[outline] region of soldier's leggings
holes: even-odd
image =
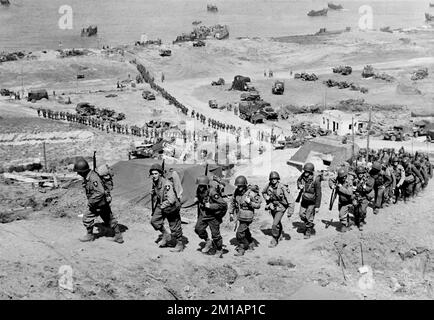
[[[302,200],[300,207],[299,215],[301,219],[305,224],[306,228],[313,228],[314,226],[315,206],[314,204],[307,204]]]
[[[236,238],[238,242],[240,248],[246,250],[249,248],[249,244],[254,241],[253,240],[249,228],[250,223],[251,225],[251,221],[247,222],[248,221],[239,221],[239,224],[236,233]]]
[[[349,225],[349,213],[352,206],[352,204],[344,203],[346,204],[338,203],[339,217],[341,224],[348,227]]]
[[[385,188],[380,186],[381,187],[376,188],[375,191],[375,203],[374,207],[377,208],[381,208],[383,203],[384,199]]]
[[[364,199],[359,201],[357,206],[354,207],[354,218],[356,226],[360,226],[360,222],[364,222],[366,218],[367,210],[369,203],[370,202],[366,199]]]
[[[410,183],[404,182],[403,186],[402,186],[404,193],[404,198],[405,200],[412,196],[414,191],[415,186],[415,182]]]
[[[163,214],[159,206],[157,206],[151,219],[151,224],[155,230],[163,232],[165,231],[164,224],[164,219],[168,219],[169,226],[171,233],[178,241],[182,241],[182,229],[181,222],[180,211],[175,212],[167,215]]]
[[[271,214],[273,217],[272,229],[271,232],[273,237],[277,240],[279,239],[282,233],[283,227],[281,221],[285,211],[276,211],[272,210],[271,213]]]
[[[103,206],[96,209],[89,210],[88,212],[83,215],[83,224],[87,229],[91,229],[94,225],[94,221],[96,217],[100,216],[103,221],[105,226],[110,226],[111,228],[115,228],[118,224],[117,220],[114,216],[111,209],[110,204],[107,204]]]
[[[417,196],[422,189],[422,184],[420,180],[418,179],[416,183],[415,184],[414,191],[414,195],[416,195]]]
[[[205,241],[208,240],[208,234],[206,230],[207,227],[209,226],[211,233],[212,240],[217,250],[221,250],[222,249],[223,241],[220,232],[220,225],[222,221],[216,218],[208,219],[204,220],[202,215],[200,214],[198,217],[198,219],[195,227],[195,231],[198,236]]]

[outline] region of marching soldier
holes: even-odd
[[[341,225],[340,232],[345,232],[350,230],[349,219],[349,213],[351,209],[353,197],[353,182],[351,177],[344,168],[339,168],[337,173],[337,177],[329,179],[329,187],[336,190],[338,196],[338,203],[339,217]]]
[[[93,241],[95,238],[93,234],[94,220],[97,216],[100,216],[104,222],[104,226],[109,226],[115,231],[114,241],[118,243],[124,243],[123,238],[119,228],[118,223],[112,212],[110,205],[110,199],[107,198],[107,192],[106,192],[102,181],[99,175],[95,171],[90,170],[88,162],[85,159],[81,158],[74,163],[74,171],[78,173],[83,179],[83,186],[85,190],[88,201],[88,205],[89,211],[83,215],[83,223],[87,231],[86,235],[78,240],[84,242]]]
[[[295,202],[292,196],[289,191],[288,186],[280,183],[280,177],[277,171],[272,171],[269,175],[269,182],[262,191],[262,194],[267,204],[265,209],[270,211],[273,218],[272,229],[272,239],[268,247],[276,247],[281,236],[283,232],[281,220],[285,212],[287,212],[288,219],[293,215]]]
[[[320,208],[322,195],[321,182],[321,175],[315,176],[314,172],[315,170],[313,163],[306,163],[303,168],[303,172],[300,176],[297,181],[297,186],[301,193],[301,199],[299,215],[301,219],[305,224],[304,238],[307,239],[315,233],[314,226],[314,216],[318,213]]]
[[[375,200],[373,213],[378,215],[379,209],[383,207],[382,206],[384,201],[384,195],[386,187],[386,183],[390,182],[389,181],[389,177],[385,176],[384,172],[383,172],[381,163],[377,161],[372,164],[372,167],[369,173],[371,177],[375,180],[374,188],[375,196]]]
[[[356,177],[353,181],[354,198],[353,202],[354,210],[354,217],[355,223],[359,230],[362,231],[363,227],[366,223],[367,208],[369,204],[374,198],[374,192],[373,188],[375,182],[373,178],[366,173],[366,169],[362,166],[356,167]]]
[[[399,161],[398,157],[394,156],[391,160],[392,164],[393,174],[395,178],[396,179],[394,179],[396,183],[394,187],[394,202],[396,203],[399,199],[400,195],[404,194],[403,193],[403,187],[405,180],[405,171],[403,167],[399,162]]]
[[[216,250],[216,256],[222,258],[222,251],[223,241],[220,232],[220,225],[228,207],[227,204],[222,197],[220,189],[217,185],[212,185],[208,176],[201,176],[196,179],[197,188],[196,195],[198,203],[198,219],[195,228],[196,234],[202,239],[206,241],[205,245],[201,250],[202,253],[208,253],[210,249],[214,246]],[[206,230],[209,225],[210,228],[212,240],[208,238],[208,234]]]
[[[180,209],[181,205],[175,193],[172,183],[163,176],[163,170],[160,164],[153,164],[149,171],[153,181],[152,190],[152,213],[151,224],[156,231],[160,231],[162,234],[162,238],[159,245],[161,247],[166,247],[172,233],[177,242],[176,247],[170,250],[172,252],[181,252],[184,248],[181,222]],[[164,224],[164,219],[168,220],[170,230],[171,234],[166,231]]]
[[[235,256],[240,256],[244,255],[245,251],[250,248],[253,249],[253,240],[248,226],[252,223],[255,209],[259,209],[262,201],[258,193],[259,190],[254,191],[253,188],[249,187],[245,176],[238,176],[235,180],[236,189],[230,202],[229,212],[230,216],[230,221],[234,221],[234,215],[236,214],[238,223],[238,227],[236,231],[236,237],[238,242],[238,246],[236,250]]]

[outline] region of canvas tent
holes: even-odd
[[[334,170],[338,167],[351,159],[352,155],[353,147],[352,143],[342,144],[341,137],[335,137],[332,136],[328,137],[319,137],[305,143],[291,158],[286,164],[296,167],[301,171],[302,166],[307,162],[313,162],[317,170],[325,169]],[[360,148],[356,143],[354,146],[354,151],[356,156]]]
[[[135,159],[127,161],[121,161],[113,165],[114,179],[114,188],[112,192],[113,198],[118,198],[129,203],[142,205],[151,209],[151,197],[152,181],[149,175],[149,169],[153,163],[161,163],[161,160],[149,159]],[[165,170],[168,172],[172,167],[179,175],[183,190],[181,202],[183,208],[191,206],[194,202],[196,187],[196,178],[205,173],[205,164],[165,164]],[[222,177],[222,167],[216,165],[210,164],[208,168],[208,176],[214,175]],[[225,195],[232,194],[234,187],[227,184],[225,188]]]

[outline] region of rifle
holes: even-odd
[[[205,169],[205,176],[209,175],[208,174],[208,164],[207,162]]]
[[[298,203],[300,202],[304,189],[305,188],[301,189],[300,190],[295,202]]]
[[[93,169],[95,172],[96,168],[96,151],[94,151],[93,154]]]
[[[163,159],[162,164],[162,172],[164,176],[165,173],[165,159]]]
[[[335,202],[337,195],[337,182],[336,180],[335,186],[336,187],[332,189],[331,198],[330,196],[329,211],[331,211],[332,210],[334,202]]]

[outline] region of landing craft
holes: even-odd
[[[307,14],[307,15],[312,17],[315,16],[326,16],[328,11],[327,7],[326,9],[325,7],[324,9],[316,11],[314,10],[309,11]]]
[[[332,3],[328,3],[328,8],[329,8],[333,10],[342,10],[343,8],[343,6],[339,4],[337,5],[336,5]]]

